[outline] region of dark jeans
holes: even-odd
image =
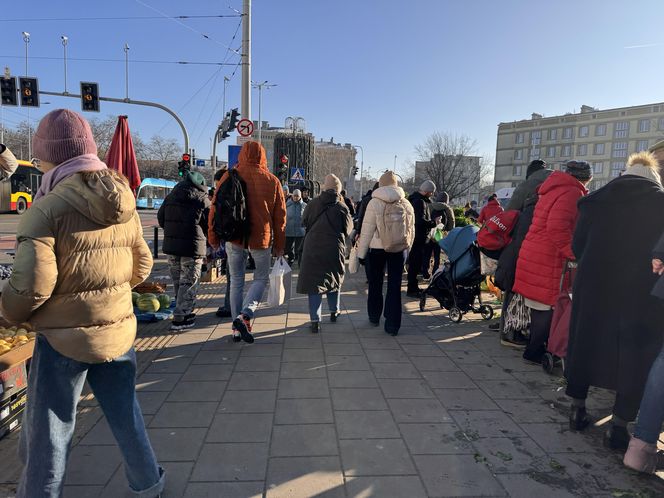
[[[616,395],[612,413],[621,419],[630,422],[636,419],[640,404],[643,391],[635,389],[626,393],[618,391]],[[572,379],[568,379],[566,394],[572,398],[581,399],[586,399],[589,391],[589,386],[585,384],[577,383]]]
[[[441,249],[438,243],[430,240],[425,243],[422,270],[423,275],[429,274],[433,275],[440,266]],[[433,268],[430,273],[430,264],[432,255],[434,259]]]
[[[553,310],[542,311],[536,310],[531,308],[530,337],[524,353],[524,357],[530,360],[539,361],[543,357],[546,352],[546,346],[549,336],[553,314]]]
[[[407,292],[415,292],[419,290],[417,275],[421,272],[424,255],[424,249],[426,240],[422,241],[415,241],[410,251],[408,262],[408,283]]]
[[[284,254],[288,261],[291,266],[296,260],[299,266],[301,254],[304,237],[286,237],[285,253]]]
[[[370,249],[368,256],[369,268],[369,280],[367,309],[370,322],[378,323],[384,310],[385,323],[384,328],[387,333],[397,333],[401,324],[402,307],[401,302],[401,285],[404,262],[403,253],[388,253],[381,249]],[[387,267],[387,293],[383,302],[383,283],[386,269]]]

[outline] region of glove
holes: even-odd
[[[358,258],[358,261],[360,265],[365,266],[366,262],[366,259],[362,258]]]

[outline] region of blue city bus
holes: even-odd
[[[163,201],[177,183],[177,182],[163,179],[145,178],[141,183],[138,189],[136,203],[138,209],[159,209],[163,202]]]

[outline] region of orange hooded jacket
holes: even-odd
[[[248,244],[249,249],[267,249],[272,244],[275,253],[283,252],[285,245],[286,208],[282,186],[277,178],[268,171],[265,151],[262,145],[257,142],[250,141],[243,145],[238,158],[237,171],[246,184],[247,192],[247,203],[250,226],[250,234]],[[216,210],[216,198],[220,185],[228,179],[228,173],[225,173],[216,186],[208,221],[208,241],[214,247],[218,247],[221,242],[218,236],[214,231],[214,218]],[[238,245],[242,245],[241,240],[231,242]]]

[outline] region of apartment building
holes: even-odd
[[[601,110],[583,104],[579,113],[568,113],[560,116],[548,117],[533,113],[531,119],[499,124],[498,129],[495,168],[495,189],[515,186],[525,179],[527,165],[534,159],[541,159],[550,164],[553,169],[561,169],[566,161],[573,159],[587,161],[592,165],[594,177],[588,188],[595,190],[619,175],[624,170],[627,157],[634,152],[646,150],[656,142],[664,138],[664,102],[647,105]]]

